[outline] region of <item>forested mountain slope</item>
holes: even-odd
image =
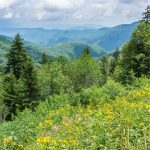
[[[61,30],[56,29],[51,30],[39,28],[1,28],[0,30],[0,34],[12,37],[16,36],[14,35],[18,33],[19,33],[23,36],[26,41],[32,42],[40,45],[44,47],[50,47],[54,46],[58,44],[62,44],[70,42],[75,43],[80,43],[97,44],[101,47],[109,52],[111,52],[117,47],[119,47],[123,45],[129,39],[132,32],[136,27],[139,24],[137,23],[133,23],[131,24],[125,24],[109,28],[105,27],[106,28],[94,29],[85,29],[79,30],[75,29]]]

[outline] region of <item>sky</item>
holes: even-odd
[[[131,23],[137,21],[141,18],[143,12],[148,4],[148,0],[0,0],[0,27],[8,27],[21,28],[25,27],[32,28],[40,27],[45,28],[66,28],[78,26],[114,26],[120,24],[126,24]]]

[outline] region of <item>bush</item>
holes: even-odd
[[[81,92],[77,95],[75,100],[77,101],[75,102],[81,103],[83,105],[89,105],[91,102],[94,106],[95,105],[107,102],[112,100],[116,100],[114,99],[118,96],[121,96],[126,95],[127,92],[125,87],[124,87],[119,83],[115,82],[111,80],[109,81],[102,87],[93,86],[93,87],[87,89],[83,89],[82,92]]]
[[[105,101],[113,100],[117,97],[115,96],[121,96],[126,94],[126,88],[121,85],[120,83],[116,82],[112,81],[114,80],[111,80],[107,81],[107,82],[102,88],[103,98],[104,96]]]
[[[89,105],[91,103],[95,105],[99,103],[100,103],[100,98],[102,94],[102,88],[98,88],[97,86],[93,86],[93,87],[86,89],[85,89],[80,93],[79,94],[78,98],[81,104],[85,105]]]
[[[68,89],[69,91],[70,86],[68,77],[64,75],[62,69],[62,65],[56,62],[54,62],[50,64],[43,65],[43,67],[38,70],[38,83],[41,93],[42,100],[43,99],[45,99],[55,94],[60,94],[66,92]]]
[[[133,84],[131,86],[134,88],[139,88],[150,87],[150,78],[142,77],[141,78],[137,78]]]

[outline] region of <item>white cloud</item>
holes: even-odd
[[[5,19],[9,19],[13,18],[13,14],[10,12],[7,13],[7,14],[2,17]]]
[[[18,0],[0,0],[0,9],[3,9],[9,7],[17,1]]]
[[[40,24],[47,22],[48,22],[49,25],[51,22],[55,23],[61,23],[61,24],[65,23],[70,24],[68,23],[77,24],[95,24],[114,25],[122,23],[127,23],[135,21],[140,19],[141,15],[145,8],[147,4],[147,0],[93,0],[0,0],[0,8],[1,18],[11,19],[17,19],[23,22],[24,23],[23,21],[27,22],[32,25],[32,22],[41,22]]]

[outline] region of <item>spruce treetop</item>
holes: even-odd
[[[24,47],[23,40],[19,34],[18,33],[15,37],[15,38],[12,43],[11,47],[7,55],[7,59],[8,59],[6,67],[6,73],[10,73],[14,74],[17,79],[19,79],[22,75],[24,68],[25,63],[27,59],[27,55],[25,49],[24,51]]]
[[[150,24],[150,5],[148,5],[147,8],[146,7],[144,14],[143,12],[143,17],[141,21],[142,22],[149,24]]]

